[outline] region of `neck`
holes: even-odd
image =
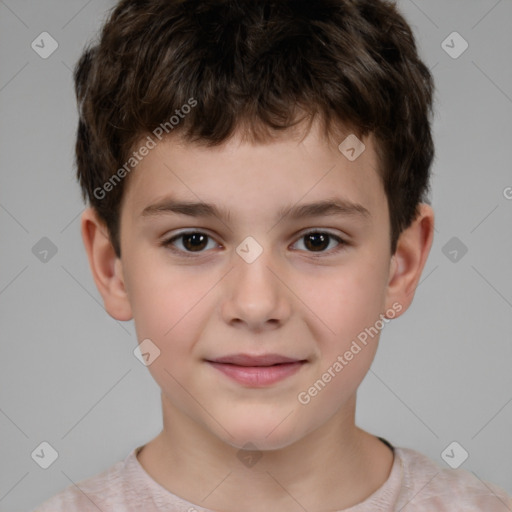
[[[277,450],[244,450],[226,443],[174,407],[162,394],[164,426],[162,432],[139,452],[138,459],[150,476],[166,489],[186,500],[205,508],[234,512],[240,510],[240,503],[244,503],[244,510],[251,512],[274,510],[319,510],[323,509],[340,510],[362,502],[382,485],[389,476],[393,460],[392,451],[378,439],[355,426],[355,395],[345,408],[320,427],[310,432],[298,441]]]

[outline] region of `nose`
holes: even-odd
[[[260,331],[277,328],[287,321],[291,312],[291,293],[286,284],[286,279],[283,272],[272,259],[270,250],[265,250],[253,261],[249,263],[237,254],[234,255],[234,267],[226,278],[226,287],[222,309],[222,314],[225,322],[233,326],[244,327],[253,331]]]

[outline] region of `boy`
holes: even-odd
[[[417,451],[393,446],[355,426],[356,391],[374,359],[381,328],[409,308],[432,243],[434,215],[426,200],[434,151],[430,129],[433,86],[431,74],[419,58],[410,28],[391,2],[364,0],[205,0],[123,0],[113,9],[98,45],[85,50],[74,72],[80,112],[76,151],[79,182],[91,206],[82,215],[82,234],[93,276],[109,315],[120,321],[134,320],[142,358],[161,389],[164,428],[158,436],[103,473],[72,486],[40,506],[37,511],[287,511],[511,511],[512,500],[505,492],[465,471],[442,469]]]

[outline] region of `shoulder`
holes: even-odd
[[[443,468],[424,455],[414,450],[396,447],[396,452],[402,463],[402,490],[399,504],[403,507],[408,506],[407,510],[418,512],[435,510],[439,512],[454,512],[458,511],[471,512],[507,512],[512,510],[512,498],[502,489],[497,486],[482,480],[472,473],[462,469]]]
[[[131,454],[124,460],[116,463],[101,473],[72,484],[67,487],[35,508],[30,512],[85,512],[103,510],[124,510],[123,505],[125,505],[133,490],[129,488],[126,476],[126,463]]]

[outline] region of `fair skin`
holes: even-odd
[[[314,127],[305,137],[285,135],[267,144],[255,145],[234,137],[220,147],[208,148],[179,141],[175,136],[157,144],[129,176],[121,211],[121,258],[116,257],[104,226],[90,208],[82,215],[82,235],[95,281],[110,316],[122,321],[134,319],[138,340],[151,339],[161,353],[147,368],[162,390],[163,431],[137,455],[142,466],[153,479],[171,492],[199,506],[225,512],[239,512],[241,502],[246,512],[342,510],[363,501],[387,481],[393,461],[392,452],[379,439],[355,426],[356,391],[373,361],[379,336],[371,338],[306,405],[297,396],[311,387],[350,347],[359,334],[382,317],[399,316],[410,306],[432,243],[435,214],[425,203],[413,224],[401,234],[396,253],[391,257],[387,198],[376,171],[378,165],[372,136],[364,140],[367,149],[354,161],[349,160]],[[207,360],[238,353],[257,355],[273,353],[303,361],[298,372],[263,388],[239,383],[213,367]],[[280,209],[334,198],[363,206],[369,214],[318,215],[295,219],[279,215]],[[230,212],[229,217],[179,215],[160,207],[143,216],[144,210],[171,197],[175,200],[210,203]],[[236,248],[250,235],[264,251],[250,264],[236,253]],[[238,456],[248,442],[263,456],[253,465],[244,465]],[[171,238],[191,229],[209,236],[203,241],[184,236],[164,245]],[[305,236],[305,230],[315,230],[317,239]]]

